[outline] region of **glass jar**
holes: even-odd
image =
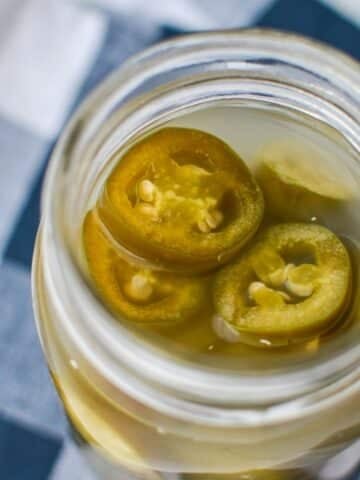
[[[338,478],[333,457],[360,439],[360,345],[354,335],[340,338],[330,354],[287,371],[268,372],[261,376],[250,373],[224,372],[174,359],[129,331],[112,317],[93,294],[84,277],[84,260],[81,247],[81,226],[84,215],[113,166],[110,160],[114,152],[146,131],[190,110],[233,102],[237,105],[260,105],[269,110],[286,109],[320,121],[328,134],[342,141],[345,148],[353,149],[354,176],[360,166],[360,70],[358,64],[343,54],[302,37],[267,30],[246,30],[192,35],[161,43],[130,59],[89,97],[73,116],[55,148],[46,177],[42,200],[42,219],[34,255],[33,274],[34,305],[39,333],[52,376],[81,447],[101,478],[178,479],[285,479],[326,478],[327,466],[331,460],[332,479],[340,478],[354,465],[344,464]]]

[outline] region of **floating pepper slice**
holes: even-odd
[[[107,181],[98,209],[99,215],[114,237],[137,255],[167,266],[189,269],[206,269],[226,261],[254,235],[262,219],[264,206],[262,194],[255,180],[246,165],[232,149],[219,139],[205,132],[183,128],[165,128],[152,134],[133,146],[123,155]]]
[[[262,336],[276,339],[275,345],[279,345],[282,339],[294,341],[310,338],[321,334],[333,326],[347,305],[351,288],[351,265],[347,250],[338,237],[325,227],[312,224],[290,223],[269,227],[252,248],[239,258],[237,262],[223,269],[218,275],[215,282],[214,295],[216,310],[223,320],[239,333],[238,341],[241,342],[243,334],[247,343],[247,335]]]
[[[148,325],[172,325],[187,320],[195,315],[202,307],[207,298],[207,281],[204,277],[191,278],[166,272],[153,271],[141,265],[129,263],[119,252],[94,212],[89,212],[86,217],[83,228],[83,241],[89,272],[99,296],[111,310],[129,320],[139,324]]]
[[[259,167],[257,173],[257,177],[264,193],[267,207],[270,213],[283,219],[292,220],[306,220],[313,216],[320,216],[330,208],[335,208],[354,196],[353,189],[350,184],[351,178],[339,178],[339,173],[330,165],[328,160],[315,148],[301,144],[295,141],[286,140],[270,143],[259,154]]]

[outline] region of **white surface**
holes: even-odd
[[[0,50],[0,112],[15,122],[46,138],[52,138],[57,134],[74,97],[97,53],[105,31],[105,21],[99,13],[80,8],[74,4],[55,0],[24,0],[17,6],[17,0],[1,0],[0,21],[0,32],[3,27],[7,29],[7,35],[2,40]]]

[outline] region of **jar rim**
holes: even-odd
[[[299,413],[312,412],[329,401],[329,391],[333,398],[344,394],[343,388],[351,377],[356,383],[360,378],[360,345],[305,372],[296,372],[276,374],[262,380],[261,386],[257,376],[241,378],[227,375],[201,370],[194,372],[192,367],[177,364],[165,358],[160,358],[150,350],[145,351],[122,332],[122,340],[115,338],[113,329],[102,330],[104,323],[95,321],[86,324],[103,348],[101,365],[84,338],[80,339],[69,313],[63,305],[64,328],[78,341],[78,346],[91,361],[113,385],[123,386],[124,378],[117,377],[111,369],[114,363],[108,352],[118,355],[116,361],[123,363],[131,374],[128,378],[128,388],[144,402],[178,416],[188,417],[196,410],[199,419],[199,408],[204,415],[204,423],[219,422],[234,426],[234,423],[263,424],[291,418]],[[65,165],[68,160],[66,153],[88,118],[96,114],[102,118],[105,102],[110,103],[114,87],[130,89],[129,79],[144,75],[147,67],[156,71],[157,66],[166,62],[173,62],[187,50],[200,51],[205,57],[213,48],[247,50],[256,53],[258,58],[266,54],[281,57],[283,62],[287,57],[324,77],[332,75],[332,84],[339,84],[342,91],[346,88],[348,95],[356,100],[350,111],[351,117],[359,113],[360,101],[358,86],[360,82],[360,68],[356,61],[332,48],[298,35],[263,29],[192,34],[161,42],[132,57],[91,94],[79,108],[64,131],[54,151],[45,181],[42,199],[42,225],[53,247],[47,246],[49,255],[53,257],[52,269],[47,269],[48,278],[53,280],[56,271],[56,289],[61,283],[64,292],[68,291],[69,280],[76,288],[84,318],[89,317],[110,317],[91,293],[73,261],[64,237],[63,215],[59,215],[59,200],[64,194],[66,183],[64,175]],[[130,385],[132,375],[141,378],[148,386],[136,394]],[[268,408],[255,403],[255,398],[266,395],[268,399]],[[149,382],[166,390],[166,394],[157,392],[157,388],[150,387]],[[82,143],[90,137],[92,132],[85,132]],[[243,409],[246,404],[251,404],[251,414],[249,408]],[[359,125],[359,114],[354,119]]]

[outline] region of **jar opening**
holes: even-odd
[[[169,411],[189,415],[195,411],[202,412],[204,418],[223,423],[276,421],[286,411],[289,416],[297,414],[300,408],[317,408],[317,403],[329,401],[329,396],[341,395],[341,388],[348,383],[349,375],[356,376],[360,353],[360,346],[344,338],[338,341],[336,352],[331,355],[326,351],[321,358],[285,369],[270,369],[259,378],[259,372],[222,370],[216,365],[196,365],[189,360],[181,361],[123,326],[111,316],[92,293],[83,274],[85,262],[79,240],[84,216],[114,165],[111,159],[115,151],[126,149],[143,135],[168,123],[178,124],[187,115],[200,116],[208,109],[230,108],[264,112],[271,115],[286,115],[318,130],[321,134],[341,143],[342,147],[353,159],[353,168],[359,164],[360,140],[360,100],[357,92],[360,76],[359,66],[346,56],[300,37],[262,30],[193,35],[160,44],[131,59],[93,94],[80,108],[71,121],[56,147],[46,179],[43,200],[44,249],[50,264],[46,272],[54,296],[62,296],[61,328],[71,337],[72,343],[109,384],[127,386],[146,402],[155,404],[166,403]]]

